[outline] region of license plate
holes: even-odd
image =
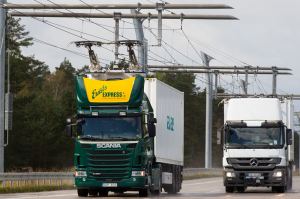
[[[261,177],[261,174],[259,173],[248,173],[248,175],[246,176],[253,178]]]
[[[117,183],[104,183],[103,182],[102,187],[117,187]]]

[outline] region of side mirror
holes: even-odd
[[[287,141],[287,145],[292,145],[293,141],[293,134],[292,129],[286,129],[286,135]]]
[[[156,135],[156,128],[154,124],[153,123],[149,123],[151,124],[148,124],[148,131],[149,137],[155,137]]]

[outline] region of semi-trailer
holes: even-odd
[[[77,114],[75,118],[67,120],[67,134],[75,139],[74,161],[75,169],[75,186],[80,197],[93,196],[107,196],[109,192],[122,193],[128,191],[138,191],[140,196],[146,196],[150,194],[159,194],[163,190],[173,194],[180,191],[182,182],[182,176],[184,145],[184,94],[178,90],[154,78],[149,78],[136,74],[127,74],[122,71],[111,70],[104,73],[76,75],[76,82]]]

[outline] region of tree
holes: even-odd
[[[73,74],[75,71],[70,62],[66,59],[57,67],[55,72],[51,74],[47,66],[42,62],[37,60],[32,56],[23,56],[20,48],[32,45],[32,38],[28,37],[28,33],[23,26],[19,24],[20,19],[8,18],[8,23],[10,27],[10,31],[6,40],[11,51],[11,89],[14,94],[14,102],[13,129],[9,136],[10,142],[5,151],[5,160],[6,168],[11,169],[25,167],[42,168],[63,167],[72,165],[72,141],[64,136],[65,123],[65,119],[69,116],[75,113],[74,86]]]

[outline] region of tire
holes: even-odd
[[[242,193],[244,193],[246,188],[245,187],[237,186],[239,187],[235,187],[237,188],[237,192]]]
[[[275,186],[273,187],[272,188],[272,192],[280,193],[284,193],[286,190],[286,186]]]
[[[160,168],[160,172],[158,185],[159,189],[157,190],[150,190],[151,194],[151,195],[155,196],[159,196],[161,194],[162,188],[162,175],[161,166]]]
[[[287,183],[287,190],[291,190],[293,185],[293,180],[292,171],[292,167],[291,164],[288,168]]]
[[[148,188],[144,189],[139,190],[139,197],[148,197],[150,194],[150,192]]]
[[[88,195],[88,189],[77,189],[77,193],[79,197],[87,197]]]
[[[234,187],[232,186],[225,186],[225,189],[226,193],[233,193],[234,191]]]
[[[90,196],[94,197],[98,196],[98,191],[96,190],[89,190],[88,192]]]
[[[164,190],[169,194],[175,194],[179,192],[181,188],[181,184],[182,180],[181,177],[181,167],[177,166],[171,166],[172,178],[172,184],[170,185],[166,185],[164,186]]]
[[[108,191],[106,190],[99,190],[98,192],[100,197],[107,197],[108,195]]]

